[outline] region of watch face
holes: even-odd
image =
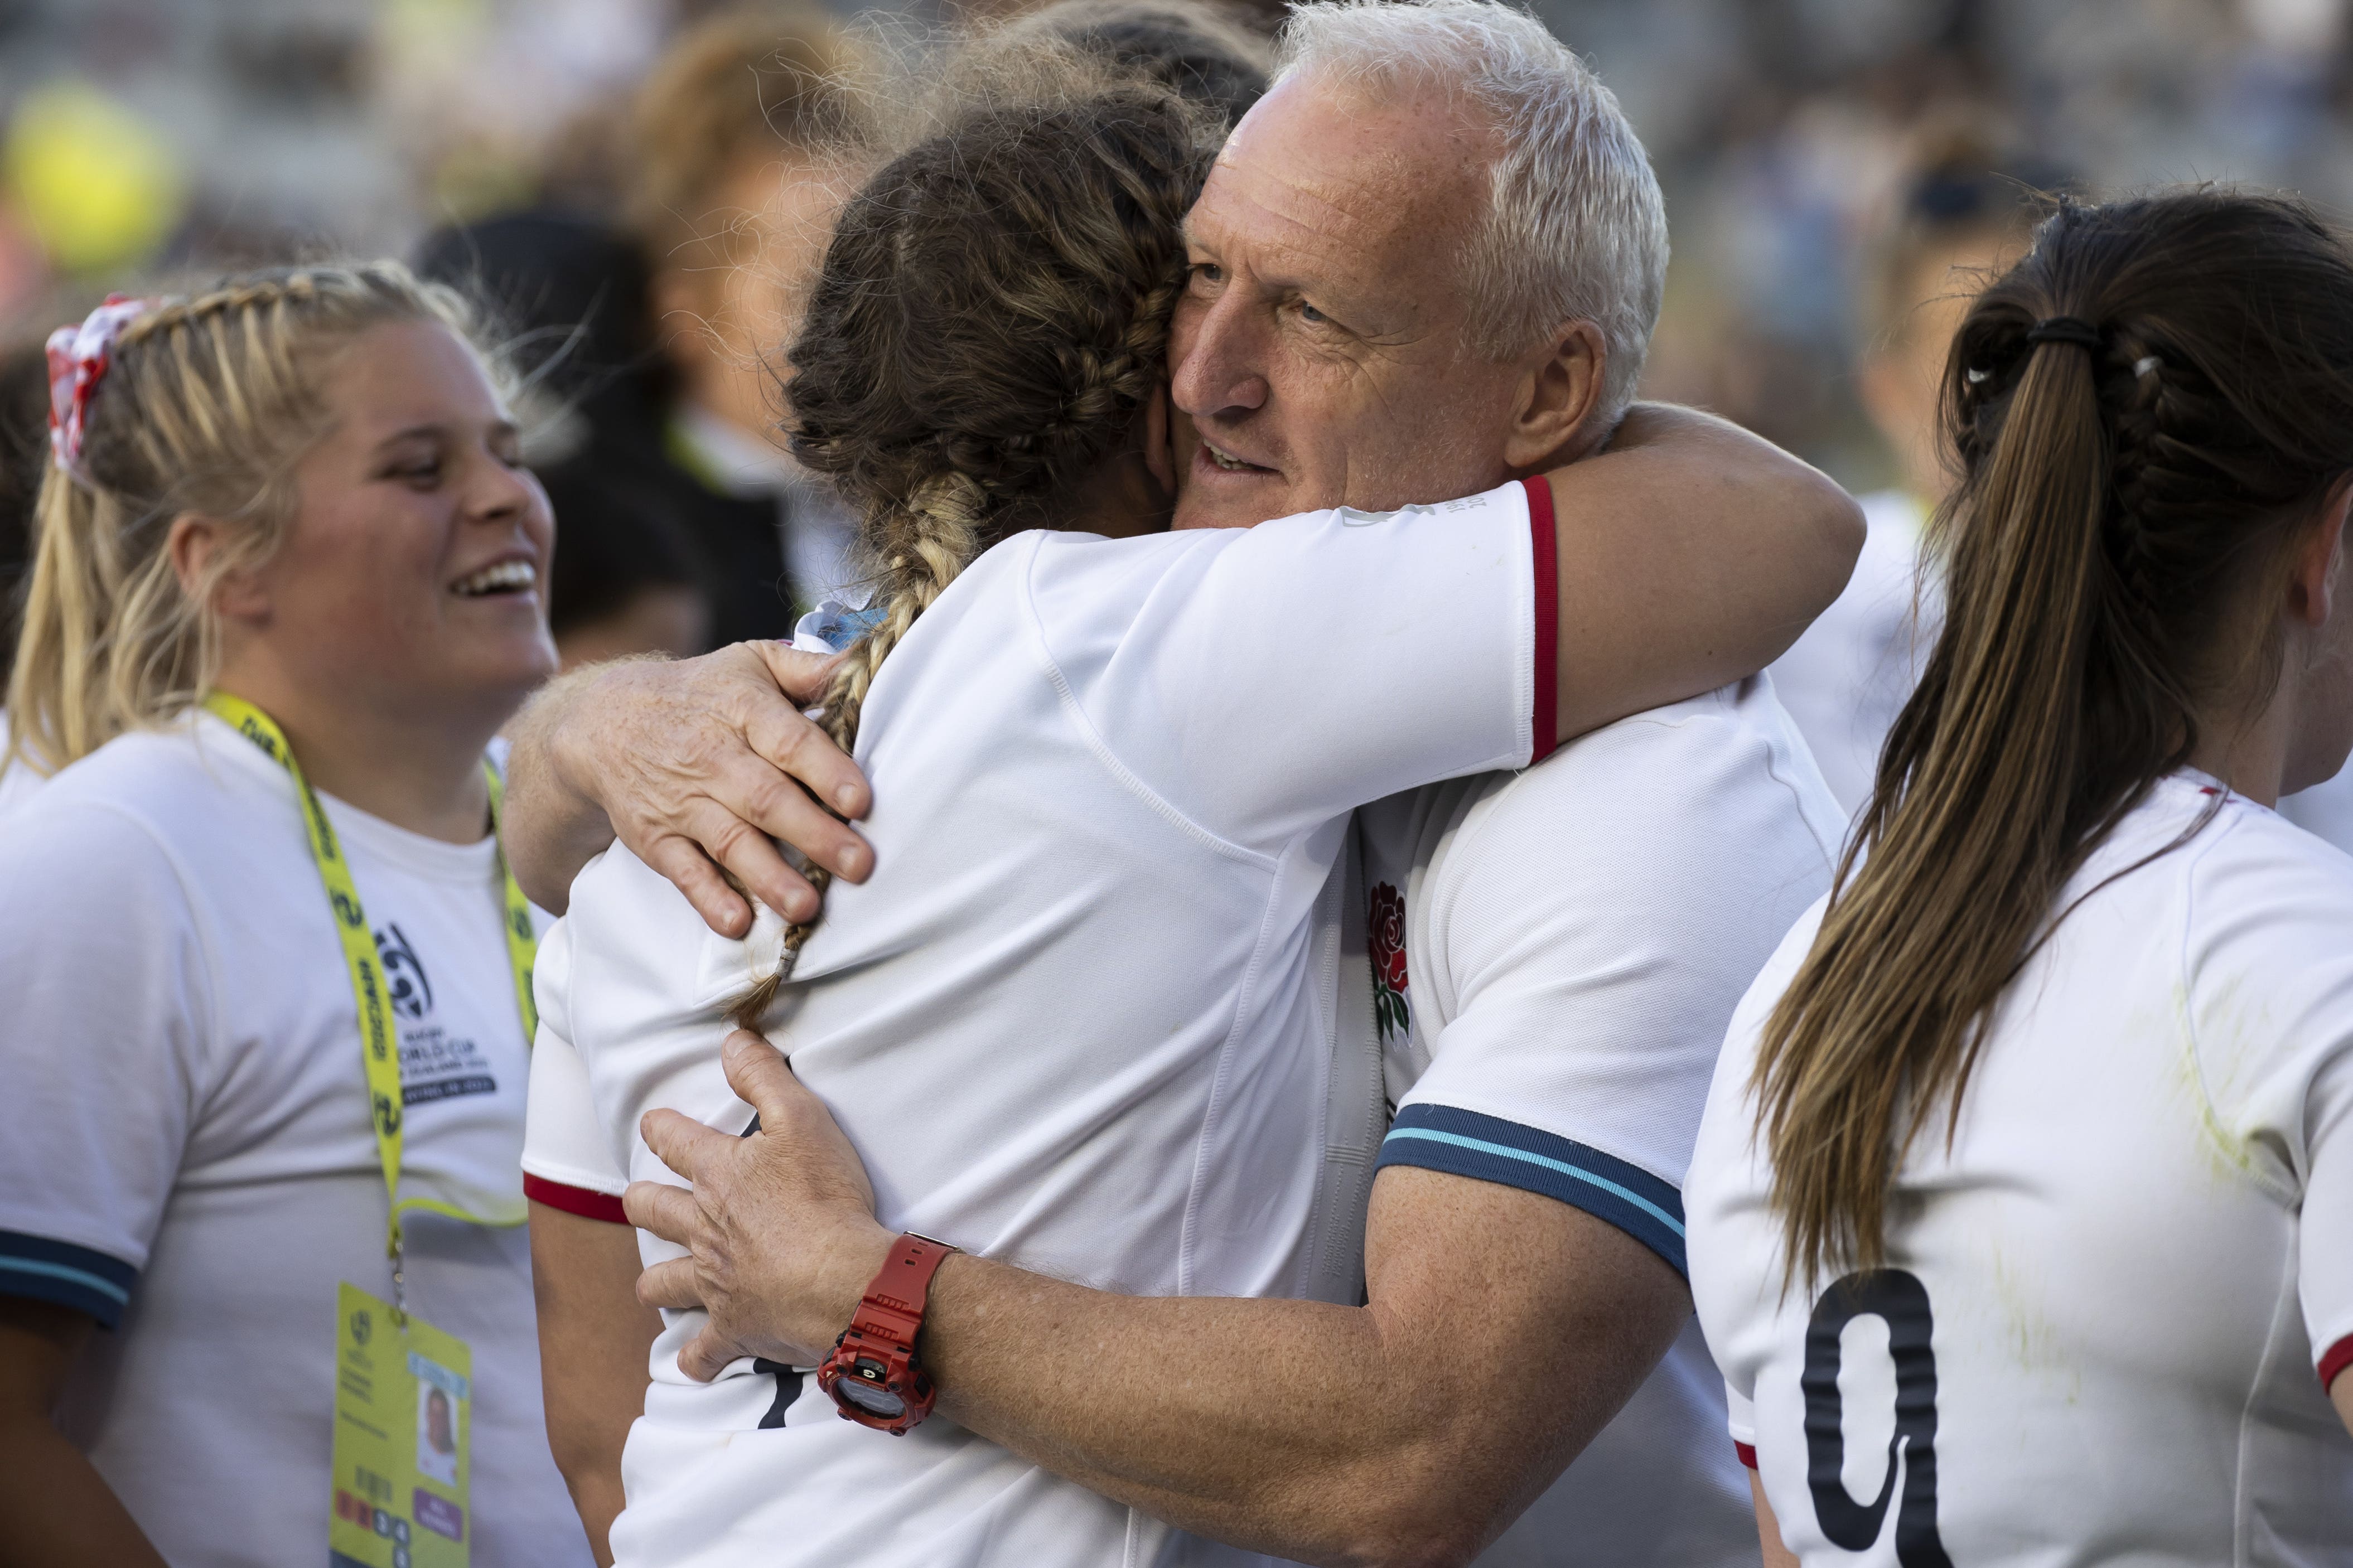
[[[884,1419],[894,1419],[905,1413],[905,1403],[899,1395],[861,1375],[867,1367],[873,1367],[875,1375],[880,1376],[881,1369],[876,1363],[861,1363],[859,1368],[838,1378],[833,1388],[837,1396],[852,1404],[867,1413]]]

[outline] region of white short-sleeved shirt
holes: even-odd
[[[385,1207],[350,982],[289,775],[233,729],[205,713],[160,732],[127,734],[45,783],[0,819],[0,1291],[74,1306],[102,1325],[69,1381],[60,1423],[174,1568],[259,1563],[314,1568],[326,1555],[338,1282],[388,1294]],[[529,1065],[507,952],[493,843],[452,845],[419,837],[323,796],[375,931],[398,1025],[407,1114],[403,1187],[507,1223],[501,1229],[412,1214],[406,1223],[411,1306],[471,1346],[476,1396],[470,1527],[474,1563],[587,1563],[588,1545],[546,1447],[518,1163]]]
[[[839,1121],[871,1171],[881,1219],[1022,1267],[1127,1294],[1271,1297],[1315,1295],[1334,1271],[1318,1224],[1337,953],[1321,957],[1350,809],[1409,785],[1524,763],[1551,742],[1551,507],[1542,485],[1512,484],[1475,499],[1381,515],[1335,510],[1259,526],[1120,541],[1029,533],[992,549],[941,596],[892,656],[867,698],[856,756],[875,785],[873,879],[836,888],[767,1030]],[[711,1386],[684,1380],[674,1359],[701,1314],[674,1314],[654,1352],[654,1383],[623,1461],[628,1504],[612,1534],[622,1564],[1177,1563],[1231,1555],[1055,1477],[937,1416],[901,1440],[842,1422],[810,1378],[737,1368]],[[662,1104],[733,1131],[749,1121],[718,1065],[723,1007],[774,963],[780,926],[765,915],[747,942],[715,938],[664,881],[617,848],[586,868],[541,956],[542,1057],[526,1158],[535,1194],[671,1176],[636,1136],[641,1112]],[[646,1237],[649,1262],[676,1251]]]
[[[1892,1196],[1887,1268],[1783,1288],[1783,1252],[1749,1087],[1760,1029],[1810,945],[1820,911],[1796,927],[1740,1007],[1712,1091],[1686,1192],[1694,1291],[1703,1328],[1728,1382],[1733,1436],[1750,1449],[1787,1542],[1808,1565],[2313,1565],[2353,1563],[2353,1447],[2323,1387],[2353,1352],[2353,860],[2196,774],[2165,779],[2062,894],[2061,909],[2084,897],[2029,962],[1994,1012],[1947,1149],[1941,1110],[1905,1159]]]
[[[1377,1164],[1419,1166],[1542,1193],[1618,1226],[1683,1271],[1682,1184],[1725,1029],[1739,999],[1793,920],[1825,891],[1846,820],[1764,677],[1626,719],[1567,743],[1539,766],[1427,787],[1361,811],[1373,1015],[1396,1114]],[[1746,1483],[1722,1432],[1723,1384],[1694,1325],[1615,1419],[1480,1561],[1489,1568],[1700,1568],[1755,1561],[1757,1545]]]
[[[1940,580],[1931,572],[1924,575],[1923,508],[1906,493],[1890,489],[1862,498],[1868,532],[1852,574],[1840,595],[1769,668],[1777,693],[1810,748],[1833,795],[1852,817],[1869,799],[1883,740],[1916,683],[1941,617]]]

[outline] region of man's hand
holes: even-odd
[[[737,938],[750,930],[752,910],[721,868],[762,901],[795,921],[816,914],[818,896],[771,842],[779,839],[846,880],[860,881],[871,872],[872,850],[840,818],[857,819],[871,808],[871,792],[857,767],[801,710],[822,700],[835,660],[776,643],[754,641],[682,661],[624,660],[583,669],[551,684],[525,709],[513,731],[502,835],[507,857],[523,890],[543,907],[562,912],[578,869],[617,837],[649,866],[675,884],[715,932]]]
[[[804,1367],[826,1359],[896,1238],[874,1219],[872,1192],[862,1163],[829,1112],[795,1078],[781,1054],[758,1035],[738,1029],[724,1043],[727,1082],[758,1113],[759,1132],[733,1138],[666,1109],[647,1112],[640,1128],[649,1150],[693,1184],[691,1191],[659,1183],[635,1182],[623,1197],[630,1223],[690,1250],[691,1256],[657,1265],[639,1278],[638,1298],[650,1307],[708,1310],[711,1321],[679,1356],[686,1375],[707,1382],[740,1356],[756,1356]]]

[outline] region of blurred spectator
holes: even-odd
[[[672,378],[658,452],[587,453],[582,459],[648,493],[681,524],[711,607],[712,642],[788,637],[798,615],[856,576],[848,553],[853,530],[846,511],[788,458],[776,436],[778,373],[800,283],[821,258],[837,195],[834,160],[851,124],[850,90],[841,79],[852,63],[839,31],[816,10],[764,8],[719,16],[685,32],[656,68],[634,108],[628,221],[649,258],[650,306],[658,348]]]
[[[651,497],[644,488],[607,484],[596,463],[579,458],[551,469],[543,479],[559,528],[551,576],[550,623],[564,668],[644,652],[686,657],[713,647],[710,599],[699,572],[699,558],[676,524],[649,507]]]
[[[1912,689],[1938,620],[1939,591],[1922,552],[1924,524],[1950,485],[1940,448],[1938,398],[1950,342],[1969,301],[1989,279],[2022,253],[2039,210],[2034,179],[2000,172],[1984,151],[1962,135],[1931,147],[1899,189],[1893,211],[1867,250],[1862,353],[1857,379],[1864,409],[1895,458],[1899,483],[1862,497],[1869,531],[1849,587],[1770,670],[1778,694],[1804,734],[1833,793],[1852,814],[1867,803],[1884,737]]]
[[[1003,36],[1014,41],[1029,35],[1058,37],[1104,56],[1124,69],[1167,86],[1189,99],[1222,108],[1229,124],[1239,121],[1267,89],[1272,54],[1259,13],[1216,0],[1058,0],[1009,23]]]
[[[560,530],[548,587],[550,625],[565,666],[649,651],[686,657],[710,646],[712,614],[696,552],[659,486],[633,478],[665,467],[661,440],[670,377],[655,349],[645,258],[638,244],[600,219],[552,209],[504,215],[430,237],[419,252],[419,270],[478,297],[506,336],[510,357],[527,380],[539,427],[527,433],[526,454],[547,488]]]

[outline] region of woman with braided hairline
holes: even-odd
[[[1131,85],[986,100],[881,167],[845,205],[789,360],[793,449],[860,511],[874,583],[823,708],[827,726],[875,783],[873,878],[827,889],[820,921],[795,927],[762,910],[747,938],[718,937],[670,883],[621,846],[587,863],[543,949],[525,1183],[543,1260],[543,1352],[550,1365],[580,1365],[636,1321],[638,1269],[679,1250],[626,1226],[618,1196],[631,1175],[678,1184],[642,1142],[641,1115],[660,1107],[730,1134],[757,1129],[726,1081],[721,1048],[730,1019],[755,1020],[866,1158],[884,1222],[1125,1294],[1356,1299],[1356,1215],[1321,1195],[1337,963],[1316,959],[1318,910],[1355,806],[1437,778],[1524,763],[1551,748],[1572,687],[1590,704],[1596,651],[1563,623],[1554,564],[1602,531],[1701,531],[1712,540],[1819,521],[1838,493],[1763,444],[1658,440],[1472,498],[1380,515],[1335,509],[1242,529],[1166,532],[1173,498],[1164,340],[1186,272],[1180,226],[1215,152],[1198,112],[1159,88]],[[551,1406],[551,1435],[577,1493],[627,1497],[608,1537],[621,1564],[1176,1563],[1199,1549],[1188,1537],[928,1411],[927,1402],[827,1369],[818,1340],[794,1340],[795,1360],[742,1359],[708,1382],[680,1357],[703,1315],[667,1316],[643,1394]],[[1674,606],[1650,628],[1702,691],[1726,678],[1714,660],[1770,657],[1715,636],[1736,605],[1701,605],[1662,568],[1625,590]],[[629,1428],[619,1462],[595,1467],[586,1431]]]
[[[1971,305],[1950,351],[1943,408],[1960,482],[1936,519],[1949,593],[1942,631],[1880,759],[1875,789],[1827,901],[1798,924],[1740,1006],[1720,1062],[1685,1191],[1694,1301],[1730,1392],[1733,1435],[1752,1468],[1767,1562],[2010,1564],[2353,1562],[2353,861],[2274,814],[2276,798],[2335,774],[2353,746],[2353,622],[2342,558],[2353,465],[2353,240],[2295,201],[2201,188],[2057,211],[2022,259]]]
[[[895,211],[855,202],[844,213],[790,357],[794,454],[863,515],[860,541],[876,584],[863,632],[848,647],[823,708],[825,728],[845,752],[854,751],[864,699],[884,660],[964,568],[998,539],[1077,513],[1108,535],[1163,530],[1174,498],[1165,429],[1164,341],[1186,271],[1178,226],[1215,150],[1207,112],[1159,89],[1138,87],[1052,116],[1018,106],[981,112],[956,132],[954,157],[912,155],[879,176],[906,205]],[[963,265],[1008,285],[986,309],[969,298],[876,288],[875,281],[949,247],[968,252]],[[1089,200],[1034,177],[1041,143],[1071,142],[1105,188]],[[786,962],[739,1001],[730,1016],[753,1027],[812,929],[803,923],[785,934]],[[1146,441],[1160,442],[1158,465],[1135,463]],[[1036,331],[1036,323],[1069,323],[1063,342]],[[823,893],[830,875],[812,865],[812,883]]]
[[[388,262],[249,273],[185,299],[115,300],[51,339],[52,436],[33,573],[9,694],[8,808],[0,817],[0,1559],[47,1563],[316,1565],[338,1541],[455,1532],[480,1563],[592,1560],[545,1448],[518,1160],[527,1076],[533,914],[505,874],[493,837],[492,737],[555,663],[539,595],[554,523],[461,300]],[[339,1338],[356,1289],[466,1343],[471,1364],[443,1390],[449,1454],[412,1479],[400,1455],[424,1408],[391,1394],[401,1339],[382,1321],[378,1370],[390,1457],[347,1453]]]

